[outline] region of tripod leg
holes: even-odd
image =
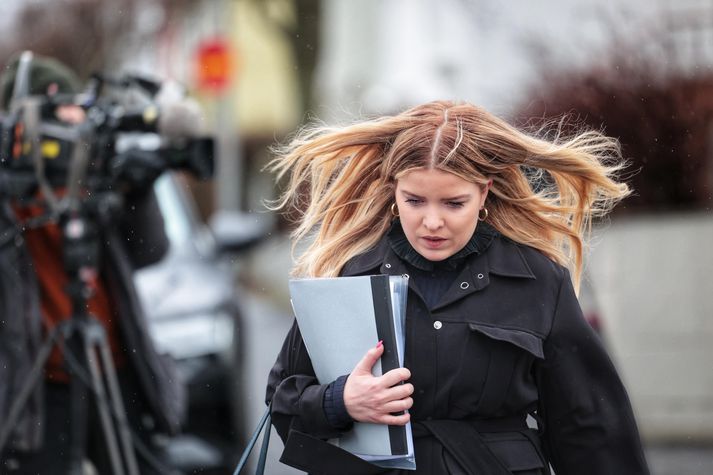
[[[94,326],[95,331],[89,332],[87,346],[91,356],[89,360],[92,373],[92,379],[97,397],[97,404],[103,429],[107,439],[107,445],[115,474],[122,474],[119,447],[123,453],[127,475],[139,475],[138,465],[132,443],[131,436],[112,358],[103,328],[99,326]],[[99,362],[103,371],[103,380]]]
[[[57,325],[50,333],[39,349],[38,354],[26,379],[10,409],[8,416],[4,423],[0,432],[0,452],[1,454],[25,406],[31,395],[32,391],[38,383],[39,379],[42,375],[44,366],[57,339],[58,335],[62,327]]]
[[[104,388],[97,359],[97,355],[94,348],[87,345],[87,353],[91,378],[91,383],[95,398],[97,410],[99,415],[112,468],[113,475],[124,475],[124,471],[122,467],[121,456],[112,423],[107,403],[107,397]]]
[[[117,421],[117,430],[120,441],[124,451],[129,475],[139,474],[138,466],[132,442],[132,437],[126,417],[126,412],[123,403],[116,373],[108,346],[105,344],[100,348],[105,372],[105,377],[111,398],[114,404],[113,410]]]
[[[69,407],[71,424],[69,436],[70,438],[69,455],[70,464],[69,475],[82,475],[86,450],[88,419],[87,411],[89,394],[86,385],[81,379],[81,374],[87,374],[87,353],[84,344],[84,336],[78,328],[66,339],[65,358],[72,357],[76,361],[68,366],[70,377],[70,396]]]

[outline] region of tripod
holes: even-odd
[[[87,436],[88,409],[85,400],[89,397],[94,397],[113,475],[139,475],[138,466],[122,401],[117,377],[104,328],[88,313],[86,304],[91,294],[91,282],[97,273],[99,257],[99,235],[97,221],[90,218],[90,207],[99,205],[99,209],[107,209],[107,203],[100,199],[96,202],[87,199],[73,202],[80,205],[67,208],[60,214],[59,223],[62,231],[64,254],[64,264],[69,280],[66,290],[71,302],[71,318],[55,326],[41,346],[18,397],[13,403],[4,426],[0,432],[0,454],[39,380],[53,347],[64,342],[64,356],[70,376],[70,475],[81,475]]]

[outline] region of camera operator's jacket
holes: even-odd
[[[172,360],[166,355],[160,355],[156,352],[148,330],[146,320],[133,284],[132,275],[135,268],[148,265],[160,259],[167,249],[167,242],[160,213],[153,192],[145,192],[139,196],[127,197],[124,215],[115,223],[100,223],[102,248],[102,269],[106,269],[105,277],[113,302],[118,308],[118,325],[131,370],[135,372],[158,427],[169,433],[177,432],[185,409],[185,390],[179,381]],[[29,376],[31,368],[44,338],[37,280],[32,261],[24,242],[22,233],[9,203],[3,199],[0,212],[0,428],[5,425],[11,405],[18,398],[20,389]],[[43,391],[44,376],[40,374],[39,383],[35,386],[8,444],[13,449],[27,451],[38,449],[42,443]]]

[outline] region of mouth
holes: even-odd
[[[425,246],[432,249],[437,249],[441,247],[446,243],[447,239],[441,237],[435,236],[424,236],[420,238],[425,245]]]

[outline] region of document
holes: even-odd
[[[323,384],[328,384],[340,376],[350,373],[367,351],[382,340],[384,345],[384,353],[372,370],[374,376],[379,376],[393,369],[403,366],[405,345],[405,316],[408,279],[401,276],[373,275],[352,277],[293,279],[289,282],[291,301],[298,325],[318,379]],[[410,423],[404,426],[393,426],[356,422],[353,429],[341,437],[330,442],[370,462],[383,467],[415,470],[415,463],[412,434]]]

